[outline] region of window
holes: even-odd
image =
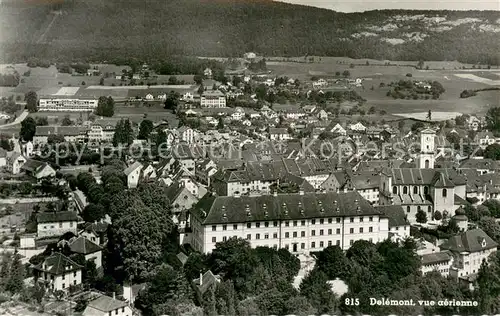
[[[397,194],[397,186],[393,186],[393,192],[391,193],[396,194]]]
[[[350,240],[350,246],[352,246],[354,242],[354,240]]]
[[[332,246],[332,241],[330,241],[332,240],[328,241],[328,246]]]
[[[340,228],[337,228],[336,230],[336,234],[340,234],[341,232],[340,233]]]
[[[416,186],[413,187],[413,192],[414,194],[418,194],[418,187]]]
[[[350,228],[350,234],[353,234],[354,232],[354,228]]]
[[[285,238],[289,238],[289,232],[286,232],[285,234]]]
[[[258,222],[254,225],[256,225],[256,228],[260,228],[260,222]]]
[[[305,249],[305,243],[301,243],[301,249]]]
[[[63,273],[62,278],[62,280],[65,280],[65,275]]]
[[[301,237],[305,237],[305,231],[301,231]]]
[[[277,233],[273,233],[273,238],[276,239],[278,238],[278,234]]]
[[[306,221],[304,220],[301,221],[301,226],[305,226]]]
[[[296,238],[297,238],[297,232],[293,232],[293,237]]]
[[[371,238],[369,238],[369,242],[373,242],[373,239]]]
[[[320,248],[323,248],[324,246],[324,242],[322,241],[320,241]]]
[[[373,217],[371,215],[369,218],[370,223],[371,222],[373,221]]]
[[[311,233],[312,236],[315,236],[315,230],[312,230]]]
[[[336,218],[336,222],[339,223],[341,222],[341,218]]]
[[[216,231],[216,227],[217,228],[214,224],[212,227],[212,231]]]
[[[364,218],[362,217],[360,217],[359,220],[361,222],[363,222]]]
[[[251,234],[247,234],[246,240],[247,238],[247,240],[251,240]]]
[[[311,221],[311,225],[312,223],[314,225],[316,221],[314,220],[316,219],[312,219]]]
[[[264,224],[266,224],[263,226],[268,227],[269,227],[269,222],[265,222]]]
[[[264,237],[265,239],[269,239],[269,235],[267,232]]]
[[[340,240],[337,240],[336,243],[337,246],[340,246]]]
[[[278,222],[276,221],[274,221],[273,224],[274,227],[277,227],[278,226]]]
[[[75,271],[73,274],[74,278],[75,277],[77,276],[77,272]]]
[[[407,209],[407,213],[410,213],[410,206],[407,206],[406,211]]]
[[[236,224],[233,225],[233,230],[237,230],[238,229],[238,225]]]
[[[424,188],[424,194],[427,195],[429,194],[429,189],[426,185]]]
[[[333,219],[331,218],[330,219],[329,217],[328,222],[330,225],[333,221]]]
[[[324,219],[320,219],[320,224],[324,224]]]
[[[352,216],[350,219],[351,224],[352,223],[354,222],[354,218]]]
[[[256,234],[256,238],[257,240],[260,239],[260,234]]]
[[[293,221],[293,226],[297,226],[298,225],[298,221]]]
[[[447,197],[447,189],[443,189],[442,192],[442,197]]]
[[[289,227],[289,223],[290,225],[289,221],[286,221],[285,224],[286,227]]]
[[[59,223],[59,228],[62,228],[63,224],[61,223]]]
[[[324,231],[322,228],[319,232],[319,233],[321,236],[324,235]]]
[[[227,226],[225,223],[222,227],[224,232],[225,231],[227,230]]]
[[[251,228],[252,226],[252,224],[251,223],[247,223],[247,228]]]
[[[403,188],[403,194],[408,194],[408,188],[409,187],[405,186]]]
[[[315,248],[315,242],[312,242],[311,244],[311,248]]]
[[[369,227],[369,232],[373,232],[373,227]]]
[[[332,229],[328,229],[328,235],[332,235]]]
[[[359,233],[363,233],[363,227],[362,227],[360,228],[359,229]]]
[[[222,239],[224,242],[227,241],[227,237],[225,236],[224,235]]]
[[[215,243],[216,243],[216,237],[212,237],[212,242]]]
[[[70,222],[70,227],[73,227],[73,222]]]
[[[428,206],[428,213],[431,213],[431,206]]]
[[[65,287],[65,283],[63,283],[62,286],[63,290]]]

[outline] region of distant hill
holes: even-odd
[[[500,12],[486,11],[373,11],[361,13],[340,13],[328,10],[265,0],[66,0],[49,1],[3,0],[0,9],[0,36],[1,58],[5,61],[23,61],[30,57],[60,60],[91,59],[97,61],[108,61],[121,58],[160,59],[170,55],[215,56],[242,56],[244,52],[253,51],[264,56],[293,56],[314,55],[395,60],[457,60],[467,63],[500,64]]]

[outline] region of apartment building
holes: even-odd
[[[208,90],[210,91],[206,91],[201,95],[200,104],[202,108],[222,108],[226,107],[226,98],[224,94],[220,91],[216,90]]]
[[[98,99],[92,97],[58,96],[42,96],[39,100],[38,111],[54,111],[77,112],[90,112],[96,109],[98,105]]]
[[[197,250],[204,253],[210,253],[214,248],[216,243],[235,237],[246,239],[251,243],[252,247],[263,246],[287,249],[293,253],[308,253],[322,250],[328,246],[337,245],[346,251],[356,240],[367,240],[375,243],[388,238],[389,222],[388,218],[376,209],[357,192],[337,193],[306,193],[302,192],[294,194],[280,194],[253,196],[213,196],[208,194],[199,201],[191,210],[192,246]]]

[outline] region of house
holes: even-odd
[[[338,122],[335,126],[330,129],[330,132],[338,135],[345,136],[347,135],[347,132]]]
[[[478,273],[482,263],[488,261],[488,257],[497,251],[498,244],[481,229],[472,229],[464,232],[456,236],[450,238],[439,247],[443,250],[448,250],[453,254],[454,261],[449,275],[459,278],[467,277],[475,275]]]
[[[123,288],[123,297],[129,304],[133,305],[134,302],[138,295],[140,291],[146,287],[147,283],[133,284],[124,283]]]
[[[21,154],[25,157],[32,157],[33,155],[34,146],[32,142],[30,141],[26,142],[22,142],[21,145]]]
[[[76,286],[82,283],[82,266],[81,266],[69,258],[58,252],[54,253],[39,264],[33,267],[35,275],[35,279],[40,282],[47,284],[48,288],[53,291],[62,290],[68,290],[72,286]]]
[[[85,225],[83,230],[79,232],[79,235],[84,237],[88,239],[94,243],[99,245],[103,245],[106,243],[107,239],[107,231],[109,224],[109,223],[104,220],[102,220],[99,222],[89,223],[85,224]]]
[[[469,129],[472,130],[476,131],[480,128],[482,127],[482,121],[475,116],[471,116],[473,115],[469,116],[466,123]]]
[[[69,247],[71,252],[83,255],[86,261],[90,261],[94,262],[97,269],[102,268],[102,249],[100,246],[83,236],[78,236],[80,237],[75,237],[69,241]]]
[[[16,175],[20,173],[21,172],[21,168],[24,163],[26,163],[27,159],[23,157],[20,153],[16,152],[8,152],[7,155],[6,160],[7,166],[7,170],[14,175]]]
[[[256,59],[257,55],[255,53],[251,52],[248,52],[244,54],[244,58],[248,60],[249,61],[254,61]]]
[[[59,136],[63,137],[65,142],[79,143],[83,142],[86,138],[88,131],[88,127],[68,126],[37,126],[35,136],[34,134],[33,141],[34,145],[44,145],[48,143],[50,137],[55,136]]]
[[[185,126],[182,126],[176,130],[176,135],[179,140],[188,144],[192,144],[196,141],[195,140],[196,131],[189,127],[184,125]]]
[[[362,196],[373,204],[378,204],[379,200],[379,189],[381,176],[376,172],[371,171],[359,172],[353,172],[348,170],[331,173],[328,177],[320,186],[323,189],[330,192],[347,192],[355,190],[359,192]]]
[[[429,273],[434,272],[432,271],[439,272],[443,277],[447,277],[450,273],[451,268],[453,264],[453,256],[451,251],[444,250],[446,251],[440,251],[440,252],[424,254],[421,257],[421,271],[424,276]]]
[[[322,78],[318,80],[313,82],[313,88],[319,88],[324,87],[328,85],[328,83],[324,78],[323,80]]]
[[[200,106],[203,108],[225,108],[226,106],[226,98],[224,94],[220,91],[218,90],[209,90],[202,93],[200,100]]]
[[[190,102],[194,100],[194,96],[191,92],[187,92],[181,96],[181,100],[182,100],[186,102]]]
[[[388,239],[388,219],[357,192],[337,193],[309,193],[301,192],[287,194],[218,196],[206,194],[190,211],[190,219],[192,231],[191,245],[195,249],[206,254],[213,250],[217,242],[224,241],[234,236],[248,240],[253,247],[261,246],[287,249],[294,254],[307,253],[321,251],[328,246],[337,245],[345,251],[357,240],[366,240],[375,243]]]
[[[211,287],[216,285],[221,282],[221,277],[218,275],[214,275],[209,269],[208,271],[204,273],[204,274],[200,272],[200,277],[197,279],[193,280],[193,283],[195,288],[196,294],[200,296],[198,297],[203,297],[204,293]]]
[[[321,109],[322,110],[317,111],[317,115],[316,115],[319,120],[327,120],[328,118],[328,114],[325,110]]]
[[[87,134],[90,143],[111,143],[113,139],[115,130],[115,126],[110,123],[102,121],[96,121],[91,125],[90,129]]]
[[[402,205],[386,205],[384,206],[376,206],[376,209],[380,211],[384,214],[389,218],[389,235],[394,236],[398,239],[401,240],[405,238],[410,236],[410,224],[406,217]]]
[[[147,164],[142,170],[142,175],[143,179],[149,180],[158,178],[157,177],[157,173],[155,167],[151,164]]]
[[[7,151],[5,149],[1,148],[0,149],[0,167],[6,167],[7,165]]]
[[[144,99],[147,101],[152,101],[154,100],[154,96],[152,94],[148,93],[148,95],[147,93]]]
[[[23,171],[28,175],[38,180],[45,178],[55,177],[56,173],[56,172],[48,163],[35,160],[32,159],[28,159],[21,167],[21,171]]]
[[[350,130],[358,132],[364,132],[366,131],[366,127],[361,123],[359,122],[355,124],[352,124],[349,126]]]
[[[140,162],[134,162],[134,163],[125,169],[124,172],[127,178],[127,182],[128,188],[133,188],[137,187],[140,177],[143,166]]]
[[[103,295],[98,298],[88,302],[87,306],[83,312],[82,316],[131,316],[134,314],[132,309],[127,302],[119,300],[113,297]]]
[[[60,212],[42,212],[37,215],[37,233],[38,237],[53,236],[60,236],[67,232],[73,232],[76,236],[77,230],[77,224],[80,219],[76,212],[70,211],[62,211]]]
[[[269,128],[269,136],[270,140],[288,140],[293,138],[291,136],[288,132],[287,128]]]
[[[183,182],[174,182],[167,188],[165,193],[169,200],[172,206],[172,211],[174,214],[178,214],[182,211],[190,209],[192,206],[198,202],[198,198],[189,191],[186,187]]]

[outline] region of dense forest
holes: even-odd
[[[3,2],[0,12],[0,23],[4,61],[24,61],[31,57],[50,59],[54,61],[102,61],[133,56],[141,59],[156,60],[175,55],[236,57],[250,50],[265,56],[302,56],[307,55],[340,56],[394,60],[456,60],[468,63],[499,64],[500,41],[498,35],[500,13],[491,11],[412,11],[390,10],[346,14],[328,10],[282,3],[269,0],[212,1],[179,0],[161,1],[82,0],[58,2],[54,5],[41,4],[28,6],[15,5],[11,2]],[[401,39],[403,43],[394,43],[386,39]],[[426,19],[413,19],[420,14]],[[445,20],[431,20],[437,16]]]

